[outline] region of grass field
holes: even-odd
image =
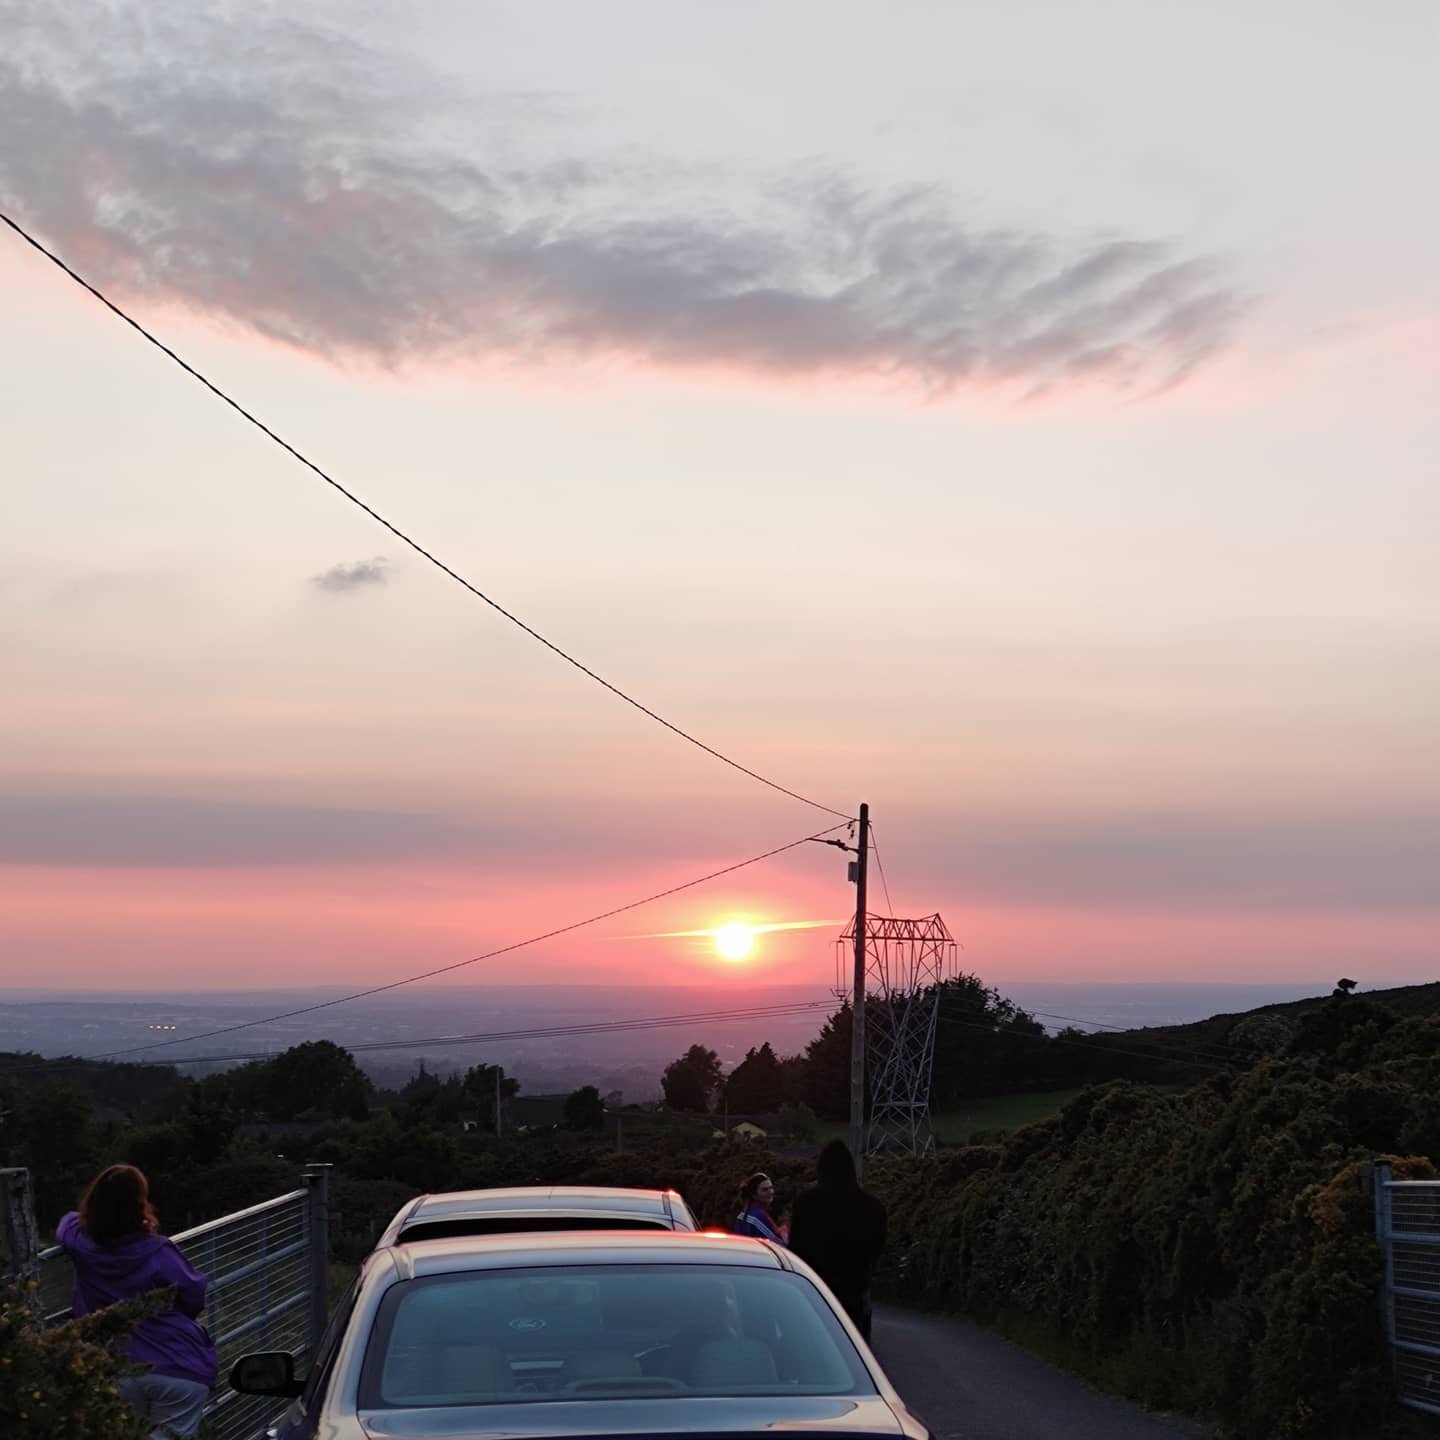
[[[932,1120],[937,1139],[944,1143],[965,1144],[975,1132],[1012,1132],[1056,1114],[1082,1091],[1078,1088],[1058,1091],[978,1098],[961,1107],[935,1113]],[[848,1127],[838,1122],[821,1125],[819,1139],[848,1138]]]
[[[974,1132],[1012,1132],[1056,1114],[1081,1092],[1079,1088],[1060,1091],[978,1098],[962,1107],[936,1114],[933,1119],[937,1139],[950,1143],[965,1143]]]

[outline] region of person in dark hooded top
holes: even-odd
[[[139,1298],[152,1290],[175,1287],[173,1306],[137,1324],[127,1344],[127,1358],[145,1372],[123,1378],[118,1385],[129,1405],[152,1427],[152,1437],[194,1435],[217,1377],[217,1355],[209,1335],[198,1319],[205,1302],[207,1277],[194,1269],[171,1240],[160,1234],[144,1174],[130,1165],[113,1165],[97,1175],[86,1190],[78,1210],[61,1218],[56,1237],[74,1265],[73,1314],[78,1317],[115,1303]]]
[[[791,1250],[815,1268],[867,1341],[871,1331],[870,1284],[886,1238],[886,1212],[881,1202],[860,1187],[852,1154],[844,1142],[837,1139],[824,1146],[817,1160],[817,1183],[798,1197],[792,1215],[789,1241]]]

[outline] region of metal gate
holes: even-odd
[[[259,1350],[286,1350],[302,1361],[317,1341],[326,1321],[328,1254],[328,1167],[316,1167],[304,1174],[304,1187],[171,1237],[190,1263],[209,1278],[204,1319],[218,1351],[220,1381],[206,1413],[214,1440],[252,1440],[290,1403],[270,1397],[242,1396],[230,1390],[225,1380],[232,1362],[243,1353]],[[46,1323],[57,1323],[70,1316],[72,1265],[58,1246],[39,1253],[38,1279]]]
[[[1387,1338],[1390,1343],[1397,1396],[1405,1405],[1440,1415],[1440,1181],[1395,1181],[1387,1164],[1377,1163],[1374,1168],[1376,1228],[1384,1259],[1383,1311]]]

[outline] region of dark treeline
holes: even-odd
[[[558,1160],[551,1167],[534,1135],[497,1147],[491,1135],[496,1070],[486,1065],[439,1075],[422,1064],[402,1087],[377,1088],[347,1051],[329,1041],[311,1041],[264,1061],[254,1061],[200,1078],[188,1078],[169,1065],[44,1060],[34,1055],[0,1056],[0,1158],[32,1170],[41,1227],[53,1226],[95,1169],[118,1158],[137,1164],[151,1176],[167,1228],[181,1230],[288,1188],[306,1159],[336,1163],[347,1245],[365,1248],[367,1224],[383,1224],[385,1206],[416,1189],[503,1183],[576,1165],[574,1142],[550,1137]],[[714,1125],[682,1119],[712,1111],[773,1117],[766,1129],[801,1142],[811,1139],[818,1119],[841,1119],[848,1105],[850,1011],[842,1006],[801,1056],[781,1057],[763,1042],[726,1076],[715,1053],[694,1045],[665,1074],[666,1105],[626,1119],[631,1146],[658,1137],[708,1141]],[[1033,1019],[973,976],[944,987],[936,1049],[936,1105],[973,1095],[1077,1085],[1090,1078],[1132,1077],[1125,1059],[1053,1044]],[[606,1106],[594,1087],[583,1087],[567,1103],[560,1127],[576,1137],[601,1131]],[[519,1087],[507,1076],[503,1099],[512,1101]]]
[[[931,1105],[939,1111],[976,1097],[1065,1090],[1116,1079],[1161,1085],[1194,1083],[1210,1075],[1284,1050],[1297,1021],[1292,1014],[1261,1012],[1244,1024],[1244,1017],[1217,1017],[1217,1022],[1122,1032],[1090,1032],[1071,1025],[1052,1033],[1036,1018],[975,976],[965,974],[940,986]],[[714,1051],[693,1045],[667,1068],[661,1083],[668,1106],[686,1113],[774,1114],[787,1107],[804,1107],[823,1120],[838,1120],[848,1115],[851,1015],[848,1003],[831,1016],[815,1039],[797,1056],[778,1056],[767,1043],[755,1048],[726,1076]],[[870,1000],[872,1012],[883,1002]]]
[[[491,1128],[496,1071],[485,1064],[441,1075],[423,1065],[397,1090],[376,1087],[347,1051],[329,1041],[312,1041],[265,1061],[254,1061],[199,1079],[184,1078],[172,1065],[45,1061],[33,1054],[0,1055],[0,1158],[33,1170],[41,1223],[54,1223],[93,1169],[115,1158],[127,1158],[156,1176],[171,1228],[182,1228],[254,1200],[257,1187],[273,1187],[304,1158],[323,1159],[303,1134],[256,1131],[266,1125],[349,1125],[358,1143],[377,1133],[404,1158],[407,1144],[447,1155],[467,1118],[479,1133]],[[1039,1021],[974,975],[963,975],[941,987],[932,1095],[936,1110],[986,1095],[1066,1090],[1117,1079],[1166,1086],[1186,1085],[1285,1051],[1309,1002],[1182,1026],[1118,1033],[1047,1032]],[[848,1005],[837,1009],[801,1055],[779,1056],[767,1042],[754,1047],[727,1076],[714,1052],[693,1045],[664,1072],[665,1107],[673,1116],[715,1114],[778,1116],[766,1129],[802,1141],[811,1138],[817,1120],[840,1121],[848,1112],[851,1017]],[[562,1124],[578,1134],[604,1125],[604,1103],[592,1086],[572,1097]],[[1393,992],[1402,1010],[1421,1012],[1436,1004],[1440,985]],[[412,1174],[444,1174],[444,1164],[426,1165],[417,1156],[392,1178],[407,1184]],[[633,1138],[665,1126],[662,1114],[631,1122]],[[464,1140],[478,1154],[484,1153],[485,1134]],[[519,1089],[509,1076],[503,1082],[506,1101]],[[688,1134],[708,1137],[711,1127],[697,1125]],[[666,1133],[688,1133],[675,1117]]]

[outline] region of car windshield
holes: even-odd
[[[399,1238],[404,1243],[433,1239],[486,1234],[529,1233],[587,1230],[668,1230],[668,1226],[658,1219],[652,1220],[636,1217],[581,1213],[522,1216],[491,1214],[433,1220],[421,1219],[404,1227]]]
[[[660,1396],[874,1395],[874,1386],[846,1332],[813,1284],[794,1273],[743,1267],[652,1264],[478,1271],[419,1278],[391,1286],[381,1304],[363,1362],[359,1397],[362,1410]]]

